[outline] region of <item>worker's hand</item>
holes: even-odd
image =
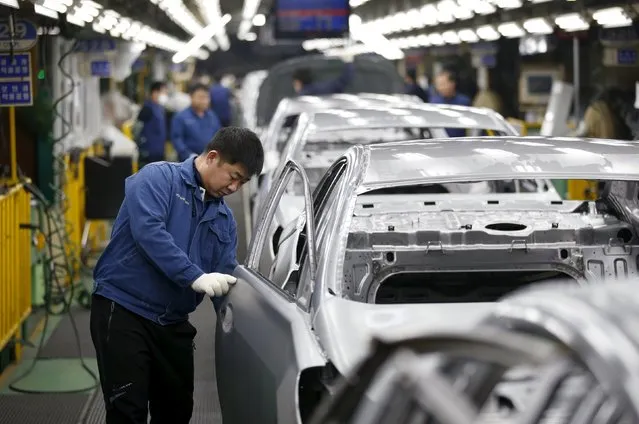
[[[218,273],[210,273],[208,274],[204,274],[192,283],[191,287],[195,292],[204,293],[212,297],[217,296],[223,296],[227,294],[230,289],[230,286],[236,283],[237,279],[230,275]]]
[[[344,63],[353,63],[354,59],[354,55],[352,54],[344,54],[341,58]]]

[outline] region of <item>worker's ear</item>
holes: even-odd
[[[207,153],[207,163],[210,164],[217,162],[219,162],[220,158],[220,157],[219,153],[215,150],[212,150]]]

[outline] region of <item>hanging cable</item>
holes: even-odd
[[[35,355],[29,368],[9,384],[10,389],[17,392],[34,394],[47,393],[75,393],[93,389],[99,385],[99,378],[86,363],[83,357],[80,336],[71,306],[75,295],[75,267],[74,252],[68,252],[69,242],[69,234],[65,219],[66,207],[66,199],[64,194],[66,167],[64,156],[60,157],[55,153],[57,144],[65,139],[72,131],[72,124],[61,114],[57,110],[58,105],[66,98],[73,94],[75,87],[75,81],[72,75],[64,69],[63,62],[76,50],[77,40],[69,50],[62,54],[57,63],[59,70],[71,83],[71,89],[55,101],[52,106],[52,113],[61,120],[61,134],[58,138],[53,140],[54,159],[58,165],[53,172],[58,174],[53,187],[56,197],[53,202],[49,202],[41,191],[27,180],[20,171],[20,177],[23,186],[39,204],[40,216],[44,215],[44,222],[40,219],[38,229],[44,236],[47,248],[46,254],[47,258],[44,276],[45,285],[44,304],[45,302],[43,328]],[[63,305],[63,309],[69,317],[78,351],[81,366],[93,380],[93,384],[89,387],[70,390],[46,391],[32,390],[17,387],[18,383],[32,373],[41,357],[41,353],[50,322],[53,307],[60,301]],[[63,283],[63,278],[69,282],[68,299],[65,295],[66,290]],[[54,247],[55,240],[59,240],[60,246]],[[57,256],[55,250],[60,250],[61,258]]]
[[[53,247],[53,239],[58,231],[64,231],[59,228],[59,220],[55,220],[55,205],[49,203],[43,193],[27,180],[23,178],[22,183],[24,188],[37,200],[40,210],[45,215],[46,226],[41,221],[38,229],[45,237],[48,259],[44,274],[45,280],[45,303],[50,302],[54,285],[60,290],[63,286],[55,269],[56,259]],[[29,368],[9,384],[10,389],[17,392],[31,394],[54,393],[77,393],[96,388],[99,384],[99,378],[95,373],[86,363],[82,354],[81,340],[77,326],[71,307],[73,296],[73,280],[70,285],[71,296],[69,301],[62,297],[72,327],[80,361],[82,368],[87,372],[94,382],[90,387],[68,390],[47,391],[24,389],[16,385],[33,372],[40,358],[50,321],[50,313],[49,308],[45,308],[44,323],[35,355]],[[68,256],[64,253],[65,266],[68,266]]]

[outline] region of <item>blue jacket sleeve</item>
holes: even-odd
[[[173,116],[171,123],[171,140],[180,160],[184,160],[189,157],[192,153],[186,145],[184,141],[184,124],[180,113],[178,113]]]
[[[354,74],[354,63],[347,63],[344,68],[342,73],[336,80],[321,81],[308,85],[301,91],[300,95],[318,95],[340,93],[344,91],[353,78]]]
[[[232,275],[234,271],[238,264],[237,257],[237,227],[234,219],[232,219],[232,223],[229,230],[230,231],[229,235],[231,240],[227,247],[222,255],[222,259],[220,262],[219,270],[216,272]]]
[[[199,277],[204,273],[197,265],[193,264],[185,252],[177,246],[172,236],[166,229],[166,221],[169,213],[171,181],[168,171],[157,166],[145,166],[132,178],[125,182],[125,195],[127,206],[130,216],[130,229],[135,242],[152,264],[171,280],[182,287],[188,287]]]

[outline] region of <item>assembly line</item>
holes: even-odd
[[[634,330],[639,323],[639,78],[639,62],[628,59],[639,40],[639,5],[609,5],[605,16],[596,0],[560,1],[422,1],[402,13],[394,1],[387,17],[375,17],[385,6],[381,0],[259,1],[240,10],[226,0],[156,2],[135,18],[119,15],[129,9],[117,1],[109,7],[85,0],[60,5],[22,0],[0,1],[0,68],[0,424],[173,424],[486,423],[639,424],[639,341]],[[583,93],[599,79],[616,83],[583,107]],[[597,31],[602,57],[581,51],[590,29]],[[572,52],[570,74],[554,63],[566,51]],[[550,31],[533,31],[535,18],[543,20]],[[300,48],[278,57],[273,51],[294,45]],[[604,70],[579,69],[601,60]],[[261,50],[241,50],[255,41]],[[415,34],[388,39],[393,32]],[[468,28],[452,29],[461,20]]]

